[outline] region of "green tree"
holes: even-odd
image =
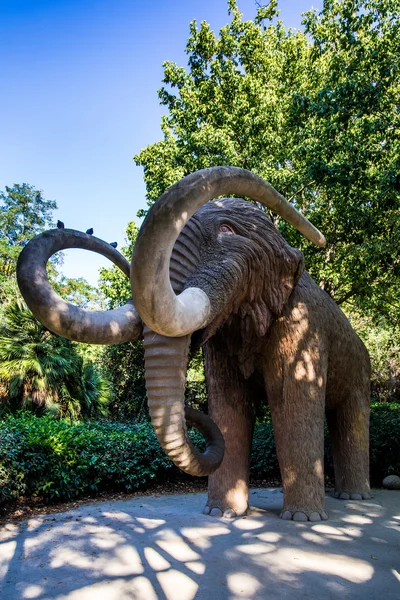
[[[114,394],[113,400],[109,405],[110,416],[114,419],[121,421],[127,420],[141,421],[145,421],[149,419],[147,407],[146,396],[143,341],[139,340],[134,342],[130,342],[108,346],[105,346],[102,357],[102,368],[106,376],[112,383]]]
[[[164,139],[142,150],[135,158],[137,164],[143,166],[149,205],[169,186],[193,170],[220,164],[229,164],[250,169],[267,180],[292,201],[327,235],[327,247],[322,252],[284,223],[278,223],[288,240],[305,252],[307,266],[312,275],[339,304],[349,303],[379,319],[383,315],[392,320],[399,320],[400,292],[400,201],[399,156],[400,116],[398,103],[400,88],[400,36],[398,0],[325,0],[322,11],[304,13],[304,32],[287,30],[279,19],[276,0],[258,8],[254,20],[244,21],[234,0],[229,0],[228,9],[232,20],[216,35],[206,22],[191,22],[187,45],[188,69],[165,61],[163,86],[159,91],[160,102],[168,109],[161,125]]]
[[[34,318],[32,314],[22,302],[16,302],[7,304],[3,312],[3,320],[0,330],[0,378],[4,388],[2,401],[3,407],[13,411],[28,408],[39,412],[50,411],[59,416],[67,416],[72,418],[101,416],[106,414],[108,403],[113,395],[109,382],[90,362],[85,362],[77,351],[75,344],[50,332]]]
[[[188,57],[188,70],[168,61],[164,63],[164,86],[158,92],[161,103],[168,111],[161,124],[164,139],[147,147],[135,156],[136,163],[143,166],[149,204],[156,200],[167,187],[188,173],[200,168],[223,164],[234,165],[257,172],[286,193],[295,192],[299,182],[293,181],[293,170],[287,158],[293,135],[287,123],[293,90],[301,87],[305,77],[304,71],[309,51],[309,45],[304,35],[286,30],[281,22],[265,27],[264,20],[271,20],[278,14],[275,1],[268,6],[259,8],[254,21],[243,21],[235,2],[229,1],[228,6],[232,21],[222,28],[218,38],[205,21],[198,28],[195,20],[190,25],[190,35],[186,47]]]
[[[24,184],[16,184],[12,187],[6,187],[4,192],[0,192],[0,304],[9,299],[18,297],[15,275],[18,256],[22,249],[32,237],[52,226],[52,211],[57,208],[56,202],[52,200],[45,200],[42,191],[35,189],[32,185]]]
[[[16,184],[11,188],[6,186],[6,192],[0,192],[0,199],[2,203],[0,207],[0,230],[3,242],[5,239],[10,246],[24,246],[30,238],[44,230],[52,225],[52,211],[57,208],[56,202],[52,200],[45,200],[42,191],[36,189],[31,185],[25,184]]]
[[[24,183],[5,188],[5,192],[0,192],[0,306],[8,301],[21,299],[16,282],[16,268],[18,257],[22,249],[34,236],[54,226],[52,213],[57,207],[55,200],[45,200],[42,191],[36,189],[31,185]],[[84,308],[103,309],[104,297],[100,294],[82,278],[67,278],[59,272],[63,261],[63,253],[58,253],[49,260],[48,269],[49,276],[56,291],[65,299]]]
[[[316,253],[312,268],[318,275],[325,290],[340,304],[349,300],[358,307],[372,314],[389,316],[398,321],[400,304],[400,174],[400,106],[400,6],[398,0],[325,0],[322,13],[310,12],[304,15],[305,32],[312,41],[309,63],[307,88],[297,90],[293,97],[291,125],[296,131],[294,161],[300,165],[302,181],[314,181],[312,188],[297,202],[327,234],[328,244],[325,254]]]
[[[101,364],[107,376],[112,382],[115,392],[115,396],[110,408],[110,413],[113,418],[120,420],[149,420],[146,398],[143,340],[104,347],[101,357]],[[100,288],[107,300],[108,308],[113,309],[125,303],[131,296],[130,281],[117,267],[113,266],[108,269],[103,268],[100,272]],[[206,391],[202,355],[200,351],[192,357],[188,367],[187,386],[187,401],[194,406],[204,408],[206,404]],[[138,226],[133,221],[128,224],[126,231],[126,245],[121,248],[121,252],[130,262],[138,232]]]
[[[119,420],[145,420],[149,417],[145,399],[146,395],[144,365],[144,353],[142,340],[104,347],[101,359],[102,366],[107,376],[112,382],[115,392],[115,396],[110,408],[111,416]],[[117,308],[127,302],[131,296],[130,281],[114,264],[111,268],[101,268],[99,281],[100,289],[106,300],[107,308],[112,309]],[[130,221],[127,226],[125,239],[126,243],[121,249],[121,253],[130,261],[138,232],[138,228],[134,221]]]
[[[99,285],[101,291],[104,295],[108,304],[108,308],[113,309],[127,302],[131,296],[130,280],[126,276],[119,268],[114,265],[112,267],[100,269]],[[130,262],[138,233],[139,229],[135,222],[132,221],[127,224],[126,232],[125,245],[120,249],[121,254]]]
[[[378,402],[396,402],[400,403],[400,327],[387,322],[383,317],[379,322],[374,321],[370,316],[353,311],[350,317],[352,324],[355,328],[367,347],[371,360],[372,373],[371,382],[371,389],[373,399]]]
[[[61,297],[71,303],[87,309],[96,310],[104,310],[106,306],[106,300],[102,291],[97,289],[89,284],[84,278],[69,278],[60,273],[56,273],[52,279],[52,283],[55,290]]]
[[[105,407],[112,395],[109,382],[102,373],[98,347],[94,350],[80,344],[74,344],[50,333],[38,323],[22,303],[16,280],[16,267],[19,254],[25,245],[36,235],[53,226],[53,210],[58,208],[54,200],[45,200],[42,192],[27,184],[17,184],[0,193],[0,312],[2,323],[0,346],[0,396],[5,404],[12,408],[31,406],[37,410],[45,409],[75,417],[105,414]],[[49,277],[57,293],[67,300],[84,308],[103,309],[104,301],[103,295],[81,278],[67,278],[59,271],[62,264],[62,253],[58,253],[48,264]]]

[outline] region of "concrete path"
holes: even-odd
[[[249,516],[230,521],[202,515],[201,510],[205,502],[205,494],[140,497],[131,500],[85,505],[72,512],[38,516],[18,524],[9,524],[0,531],[0,600],[40,599],[97,600],[206,600],[327,599],[400,600],[400,491],[376,491],[371,502],[342,501],[326,497],[330,521],[318,523],[296,523],[278,519],[283,495],[276,489],[252,489],[250,497],[253,508]]]

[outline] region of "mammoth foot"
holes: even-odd
[[[353,492],[351,492],[343,490],[344,491],[335,490],[334,494],[333,494],[335,498],[341,499],[344,500],[365,500],[373,498],[369,491]]]
[[[315,511],[298,510],[292,509],[293,510],[285,509],[281,512],[280,517],[284,520],[291,520],[299,522],[308,522],[306,521],[315,522],[321,521],[329,519],[325,510]]]
[[[214,505],[206,504],[203,510],[203,514],[215,517],[233,518],[246,515],[247,513],[247,508],[244,510],[239,509],[235,509],[228,507],[222,507]]]

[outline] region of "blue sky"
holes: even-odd
[[[82,230],[93,227],[98,237],[123,244],[125,228],[129,220],[136,219],[136,211],[145,205],[145,190],[141,168],[135,165],[131,157],[142,148],[161,139],[160,122],[164,110],[158,103],[157,90],[161,84],[163,62],[168,59],[186,67],[187,59],[184,51],[191,19],[206,20],[216,31],[228,21],[226,0],[48,0],[0,0],[0,133],[0,189],[18,183],[29,183],[42,190],[47,199],[56,199],[59,208],[54,216],[65,222],[66,226]],[[63,270],[67,276],[86,277],[93,285],[97,280],[98,267],[108,265],[108,260],[88,252],[73,250],[66,252]],[[281,17],[287,27],[301,27],[301,13],[313,6],[320,8],[322,0],[280,0]],[[246,18],[253,18],[256,9],[254,0],[239,0],[238,5]]]

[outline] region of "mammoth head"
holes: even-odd
[[[300,251],[289,246],[265,213],[253,204],[237,198],[223,198],[206,204],[194,214],[175,242],[171,257],[169,275],[174,292],[178,293],[187,288],[199,289],[207,295],[210,303],[209,319],[200,337],[203,343],[226,321],[231,321],[234,314],[242,317],[242,329],[250,329],[259,337],[263,337],[274,317],[280,315],[304,268],[303,256]],[[186,265],[186,272],[182,274],[182,261],[190,255],[191,263]],[[246,315],[252,315],[253,327],[247,328]]]
[[[193,215],[210,199],[225,194],[232,194],[250,197],[279,214],[312,241],[322,247],[325,243],[324,236],[300,213],[270,185],[256,175],[242,169],[233,167],[215,167],[199,171],[184,178],[165,192],[149,212],[139,234],[132,258],[131,283],[134,303],[143,321],[154,331],[167,336],[182,336],[204,327],[212,320],[218,311],[205,291],[199,287],[188,287],[177,297],[171,286],[169,272],[170,257],[175,243],[182,229]],[[229,230],[220,230],[221,235],[229,235]],[[220,223],[229,229],[229,223]],[[234,225],[230,233],[235,233]]]
[[[222,460],[224,444],[220,431],[209,417],[184,405],[185,380],[190,337],[194,331],[206,329],[209,337],[231,313],[239,313],[254,305],[254,313],[259,313],[260,335],[265,332],[274,315],[279,315],[303,270],[302,254],[288,245],[265,214],[256,207],[242,200],[224,199],[208,203],[210,199],[226,194],[233,194],[251,198],[279,214],[317,245],[326,244],[323,235],[272,187],[257,176],[242,169],[230,167],[213,167],[189,175],[166,191],[150,210],[137,239],[131,265],[110,245],[90,235],[67,229],[51,230],[36,237],[22,250],[18,263],[17,276],[20,289],[29,307],[37,318],[50,330],[69,339],[88,343],[111,344],[134,340],[144,334],[147,393],[152,424],[163,449],[182,470],[194,475],[208,475],[217,469]],[[93,312],[74,307],[57,296],[49,284],[46,271],[47,260],[56,252],[71,247],[88,249],[108,257],[131,278],[133,300],[117,310]],[[201,431],[206,439],[206,450],[201,454],[191,443],[186,432],[186,421]]]

